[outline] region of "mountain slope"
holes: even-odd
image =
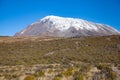
[[[110,35],[114,35],[119,34],[119,32],[113,28],[107,25],[95,23],[83,20],[82,19],[66,18],[55,16],[47,16],[38,21],[30,25],[25,29],[15,34],[15,36],[47,36],[62,37],[68,37],[83,36],[97,36]]]

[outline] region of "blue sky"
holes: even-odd
[[[111,26],[112,26],[120,31],[120,0],[0,0],[0,36],[12,36],[17,32],[25,28],[30,24],[48,15],[54,15],[63,17],[67,17],[80,18],[90,21],[100,23],[107,24]]]

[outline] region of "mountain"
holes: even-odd
[[[15,36],[47,36],[62,37],[68,37],[83,36],[99,36],[112,35],[116,35],[120,34],[120,32],[108,25],[103,24],[95,23],[80,19],[74,18],[67,18],[56,16],[47,16],[45,17],[34,23],[33,23],[23,30],[15,34]]]

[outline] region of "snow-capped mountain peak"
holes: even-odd
[[[46,36],[50,36],[65,37],[81,36],[87,36],[102,35],[110,35],[119,34],[119,32],[115,29],[114,29],[111,27],[107,25],[95,23],[80,19],[76,18],[66,18],[57,16],[49,15],[51,16],[47,16],[34,23],[33,23],[25,29],[15,35],[18,36],[40,36],[40,35],[44,36],[42,35]]]
[[[41,21],[44,23],[45,21],[46,23],[46,21],[56,28],[60,30],[66,30],[70,28],[70,27],[74,27],[76,30],[83,29],[93,30],[97,30],[98,29],[94,26],[95,24],[91,22],[92,27],[90,26],[89,25],[90,22],[80,19],[74,18],[67,18],[55,16],[46,16],[46,17],[40,20]],[[53,24],[51,24],[51,23],[52,23]],[[93,24],[93,25],[92,26],[92,24]]]

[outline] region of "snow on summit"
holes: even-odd
[[[71,27],[75,27],[77,30],[86,28],[87,29],[96,29],[97,30],[96,26],[95,28],[93,24],[93,27],[91,27],[87,24],[85,24],[89,22],[87,21],[85,21],[81,19],[73,18],[67,18],[55,16],[47,16],[44,18],[40,20],[43,21],[43,22],[47,20],[51,21],[55,27],[61,29],[61,30],[65,30]],[[92,23],[91,22],[91,24],[92,24]]]
[[[47,16],[34,23],[33,23],[25,29],[15,34],[15,36],[48,36],[63,37],[67,37],[82,36],[96,36],[111,35],[115,35],[120,33],[115,29],[107,25],[101,24],[96,23],[87,21],[82,19],[74,18],[68,18],[56,16],[50,15],[52,16]]]

